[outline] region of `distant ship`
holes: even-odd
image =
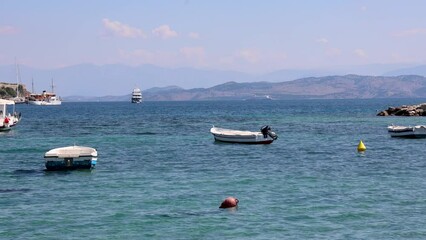
[[[55,95],[54,90],[53,79],[52,81],[52,92],[48,93],[50,92],[43,91],[42,94],[38,94],[32,93],[28,98],[28,104],[35,105],[47,106],[50,105],[61,105],[62,102],[60,98]]]
[[[57,97],[55,93],[50,93],[45,91],[44,90],[42,94],[30,94],[28,101],[28,104],[33,105],[39,105],[43,106],[48,105],[61,105],[61,100]]]
[[[132,103],[141,103],[142,101],[142,94],[140,89],[138,88],[134,88],[136,89],[133,89],[131,100]]]

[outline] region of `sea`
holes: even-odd
[[[426,139],[405,139],[391,138],[387,132],[387,125],[409,125],[426,124],[425,117],[376,117],[379,111],[395,106],[425,103],[426,99],[355,99],[351,100],[279,100],[150,102],[135,104],[128,102],[65,102],[60,106],[16,105],[16,110],[22,113],[22,121],[12,131],[0,133],[0,239],[426,239]],[[95,147],[99,154],[96,168],[92,170],[58,171],[45,171],[44,153],[51,149],[72,145]],[[279,138],[270,145],[247,145],[215,142],[209,131],[212,126],[234,129],[257,131],[264,125],[269,125]],[[231,209],[218,209],[221,203],[228,195],[239,199],[239,207]],[[361,140],[366,147],[366,152],[358,152],[357,147]]]

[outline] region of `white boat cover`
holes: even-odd
[[[262,133],[261,132],[243,131],[239,130],[235,130],[220,128],[214,127],[210,129],[211,133],[216,135],[235,136],[241,136],[248,137],[252,136],[253,137],[260,134],[262,135]]]
[[[0,105],[14,105],[15,103],[15,102],[10,100],[0,99]]]
[[[391,125],[393,126],[388,126],[388,130],[391,131],[397,132],[404,131],[411,131],[420,130],[424,130],[426,129],[426,125],[407,126],[399,126]]]
[[[70,146],[66,147],[56,148],[45,153],[45,158],[69,158],[88,157],[97,157],[97,152],[95,148],[80,146]]]

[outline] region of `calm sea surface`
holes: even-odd
[[[17,104],[17,110],[22,112],[23,119],[15,129],[7,133],[0,133],[0,239],[426,239],[426,139],[391,139],[386,130],[389,124],[426,124],[426,117],[377,117],[376,112],[391,106],[424,103],[426,99],[383,99],[379,100],[324,100],[197,102],[145,102],[138,105],[125,102],[103,103],[65,103],[61,106],[43,107]],[[90,171],[45,172],[43,154],[50,149],[74,144],[95,147],[99,155],[97,168]],[[278,140],[269,145],[250,145],[215,143],[208,130],[213,126],[257,131],[263,125],[270,125],[279,136]],[[240,201],[238,210],[225,210],[217,208],[226,196],[236,196]],[[368,149],[364,154],[359,154],[356,150],[361,139]]]

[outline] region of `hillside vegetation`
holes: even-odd
[[[20,84],[8,83],[0,82],[0,98],[5,99],[12,98],[17,96],[17,87],[18,85],[18,90],[19,96],[17,97],[23,97],[27,95],[28,93],[24,85]]]

